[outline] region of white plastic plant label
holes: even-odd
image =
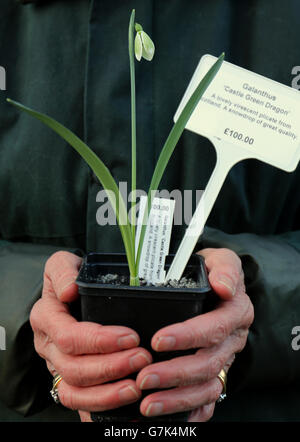
[[[225,179],[231,168],[238,162],[245,159],[254,158],[289,172],[293,171],[297,167],[300,157],[300,92],[297,90],[232,64],[224,61],[218,73],[198,104],[185,128],[210,139],[216,149],[217,159],[215,168],[177,252],[165,280],[180,279],[184,269],[202,231]],[[187,101],[205,74],[216,60],[212,55],[205,55],[201,59],[184,96],[174,117],[176,121]]]
[[[300,92],[294,89],[232,64],[224,61],[217,75],[206,91],[185,128],[209,138],[214,137],[233,144],[245,153],[242,157],[256,158],[287,171],[293,171],[296,167],[300,158]],[[209,54],[202,57],[175,116],[175,122],[183,107],[201,79],[217,59]]]
[[[170,240],[173,222],[175,204],[175,200],[163,198],[154,198],[149,215],[144,239],[143,248],[141,254],[139,268],[139,277],[152,284],[163,283],[165,279],[165,272],[164,267],[165,263],[165,259],[169,251]],[[138,242],[147,202],[147,196],[142,196],[140,200],[139,212],[136,236],[136,245]]]

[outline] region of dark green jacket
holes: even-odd
[[[0,29],[0,63],[7,71],[7,91],[0,92],[0,325],[6,328],[6,351],[0,351],[0,421],[21,419],[15,412],[43,420],[76,419],[76,413],[69,413],[59,407],[48,408],[40,414],[34,414],[48,405],[50,378],[43,361],[35,354],[28,319],[30,309],[41,293],[43,269],[46,260],[55,250],[123,251],[118,227],[99,227],[96,222],[96,212],[99,206],[96,196],[101,187],[89,169],[70,147],[42,124],[19,112],[4,101],[7,96],[54,117],[82,137],[101,157],[118,181],[130,181],[130,121],[129,72],[127,49],[127,28],[131,9],[136,7],[136,17],[156,43],[156,55],[151,63],[144,62],[137,65],[138,187],[147,189],[159,153],[171,127],[174,113],[201,56],[207,53],[218,55],[225,50],[227,60],[290,86],[293,67],[299,64],[299,42],[300,11],[299,2],[291,0],[237,1],[224,0],[196,1],[113,0],[42,1],[26,5],[8,0],[1,1]],[[229,375],[228,400],[217,406],[214,420],[298,420],[300,352],[292,349],[292,329],[300,324],[300,166],[292,175],[254,160],[247,160],[235,166],[228,176],[211,214],[199,247],[230,247],[242,257],[246,277],[247,291],[255,306],[255,320],[251,328],[246,348],[238,355]],[[215,164],[214,148],[206,139],[186,131],[181,138],[161,186],[168,189],[204,189]],[[176,228],[172,245],[173,251],[183,235],[182,229]]]

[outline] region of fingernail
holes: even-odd
[[[136,335],[131,334],[119,338],[118,341],[118,345],[120,349],[128,349],[138,345],[139,344],[139,340]]]
[[[150,416],[155,416],[161,414],[163,410],[163,404],[160,402],[153,402],[148,406],[145,414],[149,417]]]
[[[155,346],[155,350],[158,351],[163,351],[170,350],[175,347],[176,341],[175,337],[171,336],[166,336],[168,337],[162,337],[158,338],[157,342]]]
[[[231,279],[223,275],[219,278],[218,282],[223,285],[229,289],[233,297],[235,294],[236,288]]]
[[[130,358],[129,363],[130,363],[130,367],[134,370],[138,370],[147,365],[151,363],[151,361],[144,353],[140,352]]]
[[[154,374],[149,374],[151,375],[147,375],[143,380],[140,385],[140,389],[147,389],[158,388],[160,384],[160,379],[158,375]]]
[[[137,391],[131,386],[127,386],[122,388],[119,390],[119,397],[121,402],[123,403],[127,403],[131,401],[134,401],[139,398],[139,395]]]

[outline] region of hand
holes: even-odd
[[[152,362],[151,354],[139,346],[139,337],[136,332],[128,328],[119,326],[103,326],[89,322],[78,322],[70,315],[67,304],[77,298],[78,294],[75,282],[81,262],[80,258],[68,252],[57,252],[48,259],[45,268],[42,298],[35,304],[31,312],[30,320],[34,335],[35,348],[39,355],[46,360],[48,368],[52,375],[59,373],[63,380],[59,383],[58,390],[60,401],[65,407],[80,411],[81,420],[87,420],[87,414],[83,411],[102,411],[115,408],[137,401],[140,397],[141,393],[134,380],[126,379],[128,375],[139,370]]]
[[[205,249],[199,253],[204,256],[209,275],[209,281],[216,294],[220,296],[220,302],[215,310],[180,323],[174,324],[158,331],[152,338],[152,348],[156,351],[198,349],[194,355],[179,357],[169,361],[149,365],[141,370],[137,377],[137,386],[142,390],[153,389],[165,389],[149,395],[143,399],[140,409],[143,415],[150,417],[160,415],[193,410],[188,421],[207,421],[213,415],[215,404],[223,389],[221,382],[217,377],[222,368],[227,372],[233,361],[235,353],[240,352],[245,346],[249,329],[254,317],[252,304],[245,292],[244,279],[240,260],[236,254],[227,249]]]

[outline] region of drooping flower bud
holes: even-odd
[[[151,61],[154,55],[155,49],[154,43],[153,42],[149,36],[143,30],[142,26],[137,23],[136,22],[135,27],[135,28],[137,32],[135,39],[135,55],[138,61],[140,61],[142,57],[143,58],[149,61]]]

